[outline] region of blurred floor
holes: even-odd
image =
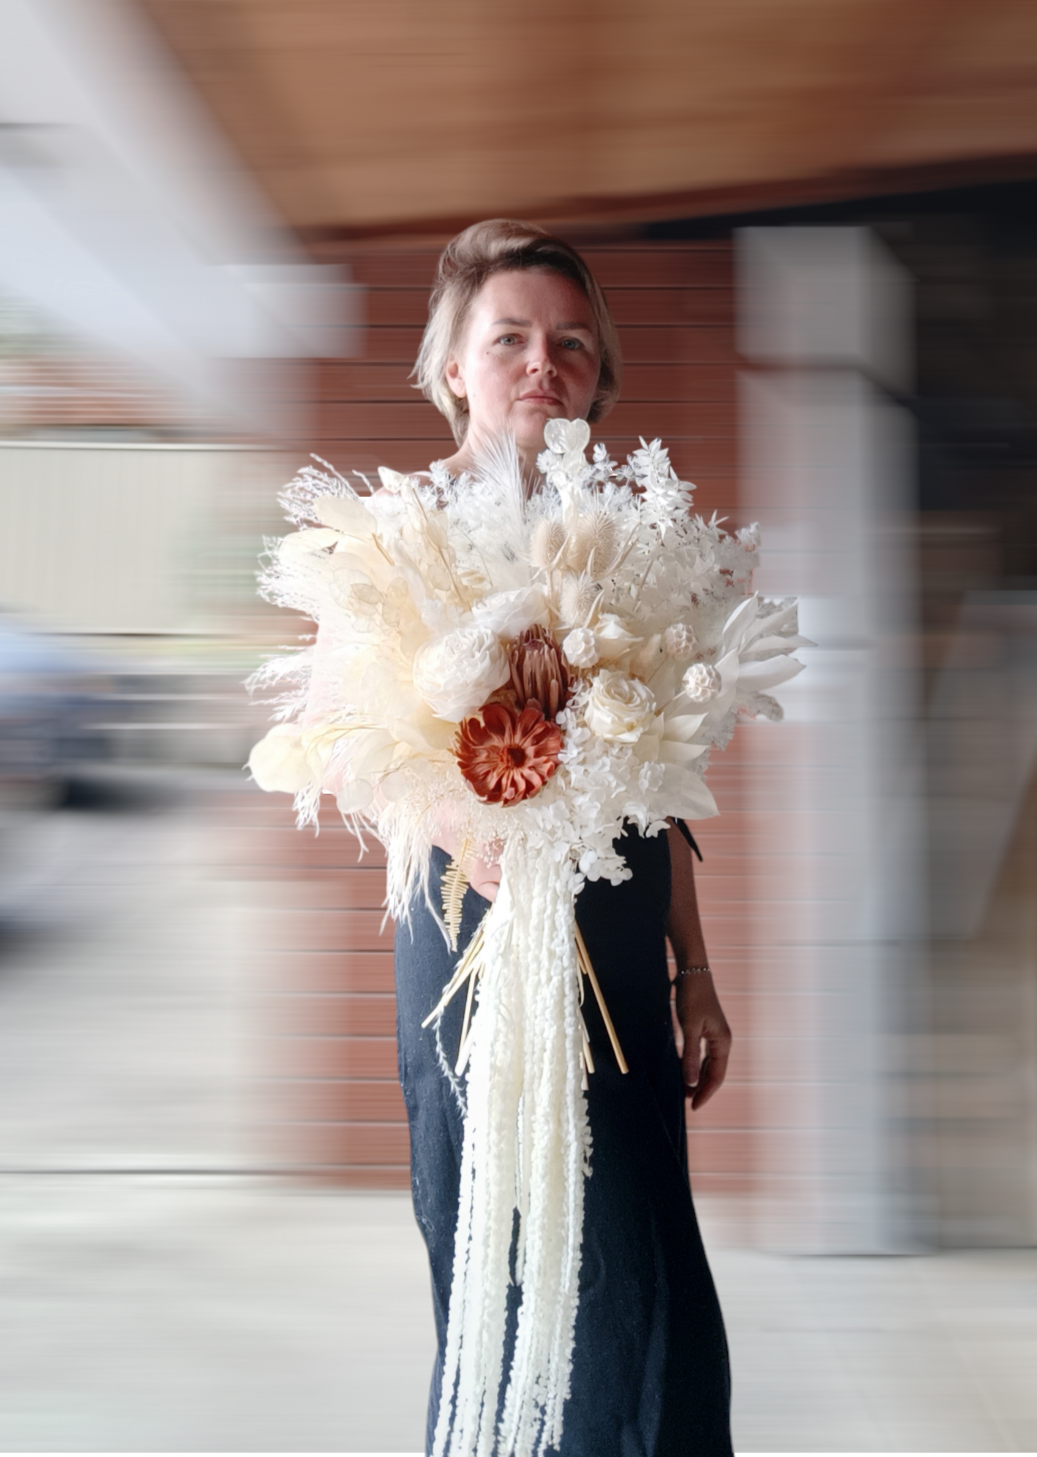
[[[286,1187],[263,1175],[252,1107],[254,1011],[263,991],[250,980],[249,923],[255,888],[214,874],[220,829],[207,813],[204,786],[186,777],[130,802],[3,822],[5,874],[21,909],[0,938],[0,1444],[3,1450],[172,1450],[419,1451],[433,1340],[425,1261],[406,1197]],[[739,1212],[709,1204],[701,1211],[732,1344],[738,1450],[1034,1450],[1037,1445],[1037,1251],[960,1253],[898,1259],[794,1259],[738,1248]]]
[[[36,1175],[0,1180],[3,1251],[0,1268],[5,1336],[0,1357],[0,1448],[21,1450],[419,1451],[433,1342],[424,1257],[405,1196],[288,1191],[243,1178],[224,1179]],[[896,1260],[799,1260],[721,1247],[712,1259],[728,1322],[735,1376],[735,1438],[738,1451],[1017,1451],[1037,1448],[1037,1253],[971,1253]]]

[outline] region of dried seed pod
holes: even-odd
[[[590,520],[590,533],[591,547],[587,567],[590,573],[597,576],[604,576],[613,570],[617,563],[621,549],[619,531],[615,521],[609,515],[598,512]]]
[[[531,556],[534,565],[543,570],[551,569],[565,542],[565,533],[561,522],[556,519],[545,518],[540,520],[532,533]]]
[[[562,621],[569,626],[583,626],[597,601],[600,589],[597,583],[568,573],[563,580],[559,596],[559,604]]]
[[[698,662],[691,665],[684,674],[682,685],[684,692],[691,701],[700,706],[704,706],[712,702],[720,693],[722,686],[721,675],[714,666]]]
[[[689,625],[682,622],[676,622],[667,627],[663,635],[663,646],[667,656],[677,659],[689,657],[695,649],[697,644],[694,632]]]

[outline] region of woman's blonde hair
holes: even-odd
[[[618,397],[623,376],[618,333],[603,294],[587,264],[571,246],[536,225],[507,219],[494,219],[475,224],[456,236],[442,252],[429,302],[429,317],[412,374],[418,387],[446,418],[459,445],[468,429],[468,404],[452,392],[446,378],[447,365],[459,346],[471,303],[485,281],[495,273],[541,269],[559,274],[577,284],[590,302],[598,332],[601,365],[597,389],[587,418],[592,424],[607,415]]]

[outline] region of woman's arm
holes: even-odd
[[[668,830],[672,872],[671,902],[667,930],[677,964],[676,1009],[683,1036],[682,1074],[694,1109],[703,1106],[721,1085],[725,1076],[733,1038],[717,996],[711,973],[707,971],[681,976],[680,971],[687,966],[707,966],[708,960],[698,909],[691,849],[678,829],[671,825]]]

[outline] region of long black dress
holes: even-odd
[[[666,835],[648,839],[629,831],[620,845],[634,876],[616,888],[605,882],[588,883],[579,899],[576,914],[630,1070],[619,1073],[594,998],[587,996],[584,1013],[596,1065],[587,1096],[593,1144],[591,1176],[586,1186],[582,1267],[570,1396],[565,1407],[560,1457],[730,1457],[730,1377],[722,1317],[696,1222],[688,1181],[683,1080],[673,1034],[664,936],[670,896],[670,863]],[[439,1404],[450,1292],[463,1132],[462,1113],[436,1056],[434,1029],[420,1029],[456,962],[420,895],[412,907],[412,930],[401,925],[396,936],[399,1071],[410,1124],[414,1212],[428,1248],[439,1349],[430,1394],[426,1449],[431,1452]],[[464,997],[456,997],[444,1016],[440,1035],[449,1057],[457,1053]],[[465,899],[460,943],[462,950],[488,906],[470,888]],[[435,890],[448,860],[437,850],[432,871]]]

